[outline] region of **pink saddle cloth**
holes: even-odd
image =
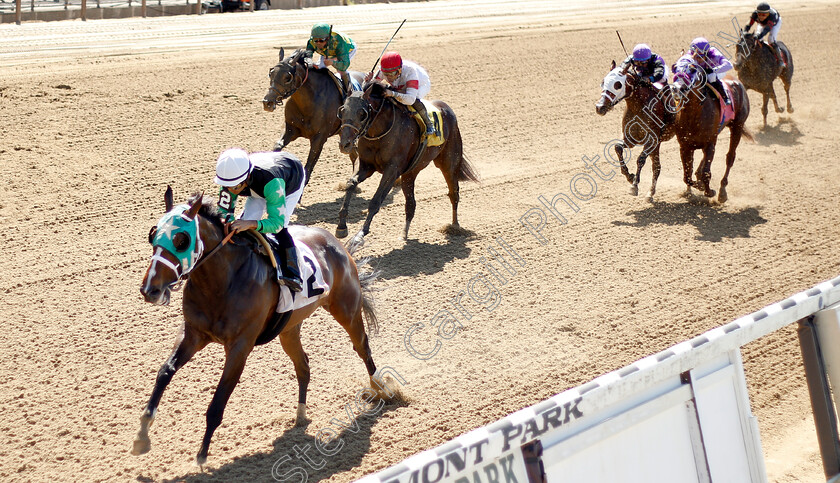
[[[725,104],[723,97],[719,97],[721,112],[721,116],[719,128],[719,132],[731,121],[734,119],[735,115],[734,106],[735,102],[729,82],[723,81],[721,83],[726,91],[727,95],[731,102],[730,106]]]

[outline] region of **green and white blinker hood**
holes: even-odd
[[[156,231],[151,244],[157,249],[152,257],[152,264],[160,262],[174,271],[179,280],[189,273],[203,253],[204,245],[199,236],[199,232],[197,216],[190,220],[184,213],[191,207],[185,204],[176,206],[162,217],[156,227]],[[188,238],[187,246],[176,248],[174,244],[174,237],[180,233],[184,233]],[[179,261],[179,266],[175,265],[161,255],[162,250],[166,250]]]

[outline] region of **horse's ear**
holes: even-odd
[[[616,68],[616,64],[615,60],[612,60],[611,65],[611,66],[610,70],[614,70]]]
[[[284,49],[285,48],[281,47],[279,53],[279,61],[283,62],[282,61],[284,58]]]
[[[190,220],[193,220],[197,214],[202,204],[203,192],[201,192],[195,199],[190,207],[184,215],[184,216]]]
[[[170,185],[168,185],[164,196],[166,212],[170,212],[174,205],[173,200],[173,191]]]

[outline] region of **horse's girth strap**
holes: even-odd
[[[262,234],[256,230],[250,228],[247,232],[257,240],[261,244],[268,254],[269,257],[274,268],[279,270],[277,262],[272,249],[268,242]]]

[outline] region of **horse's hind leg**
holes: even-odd
[[[296,417],[296,424],[299,425],[305,424],[308,420],[306,416],[306,398],[308,387],[310,380],[310,370],[308,357],[301,345],[300,334],[301,325],[297,324],[293,329],[288,332],[281,332],[280,336],[280,340],[282,347],[293,363],[299,387],[298,407]]]
[[[206,413],[206,428],[201,447],[196,457],[197,464],[202,466],[206,463],[210,442],[215,431],[222,421],[225,407],[243,372],[247,358],[253,348],[253,342],[239,341],[233,344],[225,347],[226,354],[225,365],[220,381]]]
[[[769,94],[765,92],[763,92],[763,102],[761,110],[763,117],[763,127],[766,128],[767,126],[767,117],[769,110],[768,111]]]
[[[740,142],[743,130],[743,125],[733,126],[730,129],[730,138],[729,149],[726,156],[726,170],[721,180],[720,189],[718,196],[718,201],[722,203],[726,202],[728,198],[726,187],[728,184],[728,177],[732,166],[733,166],[736,154],[736,150]]]
[[[779,106],[773,85],[772,86],[772,82],[770,85],[770,98],[772,99],[775,109],[776,113],[783,113],[785,109]]]
[[[206,346],[208,342],[187,327],[181,335],[176,347],[158,372],[153,392],[141,416],[141,427],[133,444],[131,454],[136,455],[144,454],[149,451],[151,446],[148,431],[155,418],[159,403],[164,391],[176,372],[192,358],[194,354]]]
[[[789,113],[793,113],[794,109],[792,106],[789,93],[791,85],[792,75],[787,75],[787,70],[783,73],[782,80],[786,96],[787,109]]]
[[[407,240],[409,228],[411,222],[415,214],[416,206],[415,191],[414,193],[415,183],[415,175],[406,174],[401,177],[402,180],[401,185],[402,190],[405,200],[405,215],[406,217],[404,229],[402,235],[402,240]]]
[[[459,164],[463,156],[462,152],[454,150],[450,150],[450,145],[447,145],[447,149],[435,161],[435,166],[441,170],[448,188],[448,195],[452,209],[451,228],[459,228],[458,213],[458,207],[460,199],[460,187],[458,177]],[[450,138],[449,143],[454,142]]]

